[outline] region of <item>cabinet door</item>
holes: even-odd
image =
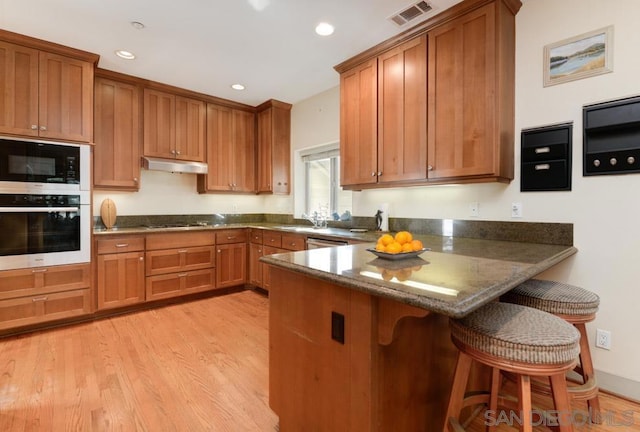
[[[263,246],[260,244],[251,243],[249,253],[249,283],[259,287],[263,287],[263,270],[264,264],[259,260],[263,253]]]
[[[232,109],[211,104],[207,104],[207,113],[206,150],[209,169],[207,175],[198,175],[198,188],[199,192],[215,191],[228,191],[232,190],[233,178],[233,165],[232,161],[239,155],[234,154],[233,143],[233,122]]]
[[[146,275],[150,275],[163,274],[181,271],[187,271],[208,268],[214,266],[214,246],[204,246],[202,247],[195,247],[178,249],[160,250],[146,251]]]
[[[206,106],[203,101],[177,96],[175,99],[175,129],[176,133],[175,144],[175,155],[177,159],[204,162],[205,160],[205,136],[206,114]]]
[[[129,253],[111,254],[99,255],[97,262],[97,279],[98,309],[105,309],[138,303],[145,301],[145,279],[144,252],[131,252]]]
[[[234,149],[235,157],[232,159],[234,170],[233,182],[235,191],[242,192],[256,192],[256,143],[255,134],[256,122],[254,113],[238,110],[233,110],[233,127]]]
[[[257,113],[258,143],[258,183],[257,192],[273,192],[273,175],[272,166],[273,152],[271,144],[272,128],[272,113],[271,108]]]
[[[93,138],[93,120],[94,68],[91,63],[45,52],[40,52],[39,77],[39,133],[40,137],[56,139],[62,139],[85,142],[91,142]]]
[[[290,193],[290,106],[276,101],[271,101],[271,106],[260,111],[257,115],[258,141],[258,193],[265,192],[269,193],[284,194]]]
[[[140,145],[141,141],[140,126],[140,90],[138,86],[98,77],[95,82],[94,165],[94,187],[99,188],[108,188],[137,190],[139,186],[140,166]]]
[[[428,153],[429,179],[439,179],[464,176],[492,175],[495,171],[496,144],[494,123],[497,108],[495,99],[496,85],[495,30],[494,4],[489,4],[429,32],[429,100],[428,125],[429,147]]]
[[[426,128],[427,110],[427,76],[426,69],[427,43],[426,36],[421,36],[405,43],[379,56],[378,65],[378,182],[390,182],[427,179],[427,132]]]
[[[271,285],[271,273],[269,265],[263,264],[263,272],[262,276],[263,280],[263,284],[262,286],[265,290],[269,290]],[[276,247],[269,246],[265,245],[263,248],[263,256],[279,253],[289,252],[288,250]]]
[[[369,184],[377,182],[377,71],[377,59],[372,59],[340,75],[340,131],[341,185]]]
[[[144,89],[144,134],[143,143],[145,156],[175,158],[175,132],[176,128],[175,119],[175,98],[173,95],[158,91],[149,89]]]
[[[34,297],[23,297],[5,300],[0,300],[0,330],[27,325],[85,315],[91,313],[91,297],[89,288],[32,296]]]
[[[217,246],[216,270],[216,287],[221,288],[242,285],[246,282],[247,276],[246,272],[247,260],[246,243],[237,243],[233,244],[225,244]]]
[[[30,136],[38,136],[38,86],[39,54],[36,50],[0,41],[0,133]]]

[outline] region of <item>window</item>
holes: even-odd
[[[342,190],[340,186],[340,160],[338,148],[334,148],[318,150],[301,156],[304,163],[305,179],[305,211],[308,215],[314,212],[326,213],[330,220],[349,220],[351,216],[351,192]]]

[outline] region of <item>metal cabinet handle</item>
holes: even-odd
[[[144,261],[144,257],[140,256],[142,257],[139,257],[139,261]]]
[[[32,302],[39,302],[46,301],[48,298],[48,296],[44,296],[40,297],[37,297],[32,299]]]
[[[176,153],[178,155],[182,154],[181,153],[181,151],[177,150]]]
[[[533,151],[537,154],[548,153],[550,152],[550,147],[539,147],[540,148],[537,148]]]
[[[133,178],[134,183],[138,183],[138,178]]]
[[[40,126],[40,130],[42,131],[46,131],[47,129],[47,127],[45,126]]]
[[[380,176],[382,176],[382,172],[380,171],[378,171],[377,175]]]
[[[432,165],[428,165],[428,171],[432,171],[434,169]]]
[[[536,171],[543,170],[548,170],[550,169],[550,165],[548,164],[539,164],[534,166]]]
[[[188,276],[188,273],[180,273],[179,275],[178,273],[178,277],[182,278]]]
[[[37,130],[38,128],[38,126],[36,125],[31,125],[31,130]]]
[[[116,244],[115,247],[118,248],[128,247],[130,245],[127,243],[122,243],[120,244]]]
[[[44,273],[48,271],[48,269],[44,268],[46,269],[34,269],[33,268],[32,273]]]
[[[178,253],[185,253],[188,251],[185,249],[180,249],[182,250],[178,250]]]
[[[227,240],[232,240],[236,238],[235,236],[227,236]]]

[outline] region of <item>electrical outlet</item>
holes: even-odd
[[[477,202],[473,202],[471,203],[470,204],[470,216],[473,217],[479,217],[479,203]]]
[[[612,349],[611,348],[611,332],[606,330],[598,329],[597,328],[596,337],[596,347],[602,348],[608,350]]]
[[[522,218],[523,216],[523,208],[522,203],[518,202],[514,202],[512,203],[511,212],[511,217],[514,218]]]

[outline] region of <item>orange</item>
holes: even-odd
[[[423,243],[419,240],[415,239],[417,240],[412,240],[411,245],[413,251],[419,251],[423,249]]]
[[[389,253],[394,254],[400,253],[402,251],[402,247],[399,243],[394,241],[394,242],[386,246],[385,251],[385,252]]]
[[[384,244],[382,245],[386,246],[390,244],[394,241],[394,237],[389,234],[383,234],[378,240],[378,242]]]
[[[385,245],[381,242],[380,241],[376,244],[375,249],[376,251],[381,252],[385,252]]]
[[[402,246],[402,252],[404,253],[408,252],[412,252],[413,251],[412,242],[407,242],[409,243],[404,243]]]
[[[406,231],[399,231],[395,236],[395,241],[401,244],[410,243],[412,240],[412,235],[410,232]]]

